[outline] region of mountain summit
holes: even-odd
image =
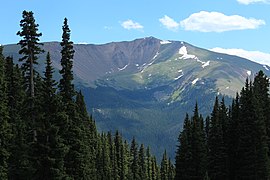
[[[127,139],[131,139],[134,135],[139,141],[151,146],[154,152],[160,154],[164,151],[164,147],[167,147],[171,157],[173,157],[178,133],[181,128],[185,113],[193,109],[196,100],[199,105],[199,109],[202,114],[208,114],[211,110],[215,96],[225,96],[228,102],[238,92],[245,82],[246,78],[253,78],[256,72],[263,69],[267,76],[270,76],[270,67],[253,62],[249,60],[235,56],[213,52],[205,49],[199,48],[182,41],[176,41],[162,40],[152,37],[137,39],[133,41],[113,42],[101,45],[85,44],[74,44],[75,53],[74,64],[75,85],[83,90],[88,107],[88,111],[92,113],[100,130],[104,131],[118,129]],[[45,51],[50,51],[52,61],[55,69],[60,69],[61,48],[59,42],[49,42],[44,44]],[[19,47],[16,45],[8,45],[4,47],[4,54],[13,56],[16,61],[19,57]],[[45,55],[40,57],[39,66],[38,68],[40,72],[44,71],[44,67]],[[55,76],[59,77],[58,71]]]

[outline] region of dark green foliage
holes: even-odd
[[[34,78],[35,74],[34,65],[37,64],[38,55],[43,51],[40,47],[41,43],[39,43],[39,37],[43,35],[42,34],[38,32],[38,24],[36,24],[34,16],[32,11],[23,11],[22,16],[23,19],[20,21],[20,25],[22,29],[22,30],[17,32],[17,35],[21,36],[22,38],[18,44],[21,46],[21,51],[20,49],[19,54],[25,55],[20,59],[20,61],[24,61],[22,68],[26,78],[26,86],[28,94],[30,97],[34,97],[35,94],[34,89]]]
[[[72,61],[74,52],[72,44],[70,40],[70,31],[65,18],[64,22],[63,29],[61,70],[62,78],[57,89],[57,83],[53,78],[54,71],[49,51],[46,57],[46,67],[43,76],[37,73],[34,66],[37,62],[39,55],[42,51],[38,42],[42,33],[37,33],[38,26],[35,22],[32,12],[24,11],[21,23],[22,31],[17,33],[23,38],[19,43],[21,46],[20,54],[25,55],[20,59],[24,62],[21,69],[18,65],[13,65],[13,57],[4,58],[2,54],[2,48],[0,45],[0,179],[68,179],[115,180],[143,179],[160,180],[160,171],[155,158],[150,154],[150,150],[145,154],[144,146],[140,145],[140,151],[134,138],[130,147],[126,140],[123,142],[121,134],[117,131],[113,137],[110,132],[107,134],[98,134],[95,123],[92,117],[88,115],[82,93],[74,91],[72,68]],[[174,167],[169,164],[167,168],[173,173]],[[171,172],[170,177],[174,175]]]
[[[60,79],[59,87],[60,93],[63,98],[64,103],[70,102],[75,94],[74,86],[72,83],[73,79],[73,74],[72,69],[73,65],[73,61],[72,61],[74,54],[75,51],[73,49],[73,43],[74,42],[70,41],[70,31],[67,18],[64,19],[64,24],[62,28],[63,32],[62,37],[62,42],[59,44],[62,46],[61,55],[62,55],[61,62],[62,69],[60,71],[61,76],[62,74],[62,79]]]
[[[222,122],[225,121],[222,116],[226,116],[226,111],[225,114],[222,114],[222,111],[220,106],[219,105],[218,99],[216,96],[216,99],[213,110],[211,116],[209,128],[208,145],[209,152],[208,153],[208,174],[211,180],[212,179],[227,179],[227,149],[224,140],[224,136],[223,125],[226,122]],[[221,105],[222,107],[224,104]]]
[[[28,153],[28,145],[26,141],[26,121],[23,120],[23,116],[25,108],[25,98],[26,94],[23,87],[23,78],[21,70],[18,65],[14,66],[12,57],[6,57],[6,72],[7,87],[8,105],[8,109],[10,117],[10,123],[12,130],[12,138],[10,142],[10,149],[11,155],[9,159],[9,179],[17,179],[21,177],[21,176],[25,177],[29,177],[29,171],[30,161]]]
[[[138,162],[139,168],[139,173],[140,179],[146,179],[147,176],[146,171],[146,163],[144,146],[142,143],[139,150],[139,157],[138,161],[140,162]]]
[[[130,168],[129,177],[130,175],[129,179],[134,180],[138,180],[140,179],[139,170],[139,162],[138,149],[138,145],[135,139],[134,137],[131,143],[130,152]]]
[[[7,86],[5,78],[5,61],[4,57],[2,53],[3,48],[0,45],[0,179],[7,179],[8,177],[8,159],[10,155],[9,146],[9,142],[11,138],[12,134],[11,133],[11,128],[9,122],[9,117],[7,93]]]
[[[179,136],[179,145],[176,154],[176,180],[181,179],[254,179],[269,179],[270,175],[269,150],[268,122],[269,118],[269,80],[261,70],[255,77],[254,83],[247,81],[239,96],[238,93],[228,109],[223,98],[220,104],[217,97],[210,119],[206,117],[204,133],[206,137],[207,151],[207,170],[204,175],[199,178],[190,175],[195,174],[194,169],[194,162],[198,162],[193,156],[197,145],[198,147],[200,127],[195,125],[200,124],[198,120],[198,114],[195,107],[194,117],[189,121],[188,115],[185,120],[183,130]]]
[[[248,177],[254,179],[267,179],[269,176],[269,164],[267,140],[265,125],[265,122],[263,117],[262,110],[258,104],[258,99],[255,98],[252,84],[247,81],[245,87],[241,92],[240,103],[239,133],[238,156],[238,160],[237,162],[239,167],[237,173],[237,177],[242,178],[246,178]]]
[[[199,116],[198,107],[197,103],[196,103],[194,111],[194,114],[191,120],[191,147],[192,161],[192,165],[194,169],[194,173],[190,176],[195,179],[201,179],[205,176],[206,170],[206,166],[207,156],[205,136],[203,122],[203,120],[201,116]]]
[[[160,172],[161,180],[169,180],[169,167],[170,169],[169,165],[170,167],[169,162],[167,156],[166,149],[165,151],[162,158]]]

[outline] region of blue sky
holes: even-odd
[[[132,40],[138,38],[153,36],[160,39],[185,41],[197,46],[231,54],[242,54],[256,61],[266,64],[270,64],[270,0],[166,0],[138,0],[134,1],[126,0],[78,0],[74,1],[70,0],[65,1],[49,0],[44,1],[38,0],[10,0],[2,2],[0,9],[0,44],[6,44],[17,43],[20,38],[15,34],[20,29],[19,24],[23,10],[29,10],[33,11],[37,22],[40,26],[39,31],[43,33],[40,41],[61,41],[62,27],[64,17],[68,18],[70,27],[72,32],[71,39],[76,43],[82,43],[101,44],[114,41]]]

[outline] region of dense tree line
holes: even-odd
[[[187,115],[184,122],[183,129],[179,136],[179,144],[176,155],[176,180],[189,179],[209,179],[213,180],[224,179],[232,180],[237,179],[256,179],[265,180],[270,178],[270,163],[269,159],[270,154],[269,150],[270,146],[270,113],[269,80],[263,72],[259,71],[256,75],[253,82],[247,80],[239,95],[238,93],[229,108],[225,105],[224,98],[220,101],[217,97],[211,115],[204,120],[198,113],[198,106],[195,107],[194,114],[191,118]]]
[[[54,71],[50,54],[51,53],[47,52],[46,61],[46,67],[41,75],[35,70],[41,53],[45,53],[39,40],[42,34],[38,32],[38,27],[33,16],[33,12],[23,11],[23,17],[20,23],[21,29],[17,34],[22,38],[18,44],[21,46],[20,50],[22,65],[19,66],[13,63],[13,57],[4,57],[2,53],[3,47],[0,45],[0,179],[36,179],[40,180],[63,179],[108,180],[172,180],[174,177],[174,168],[165,151],[160,167],[158,164],[155,157],[151,155],[149,147],[145,149],[143,144],[139,145],[134,138],[130,144],[122,138],[121,134],[117,130],[114,135],[110,132],[106,133],[98,133],[96,127],[93,117],[88,115],[82,93],[75,90],[73,82],[73,71],[72,73],[74,51],[73,48],[73,43],[70,39],[70,31],[67,18],[64,19],[62,39],[61,63],[62,69],[60,70],[61,78],[59,82],[55,81],[53,77]]]

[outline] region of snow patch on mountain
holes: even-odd
[[[269,71],[269,67],[268,69],[267,65],[263,65],[264,68],[268,71]]]
[[[182,46],[179,50],[179,54],[183,56],[181,57],[179,58],[181,59],[196,59],[198,58],[194,55],[190,54],[188,54],[186,46]]]
[[[177,80],[181,78],[184,74],[182,74],[177,77],[173,79],[176,80]]]
[[[174,78],[174,80],[178,80],[179,79],[184,75],[183,70],[178,70],[178,73],[182,73],[180,75]]]
[[[249,69],[247,72],[248,76],[252,75],[251,74],[251,71]]]
[[[161,41],[160,42],[161,45],[173,43],[167,40],[163,40]]]
[[[158,51],[152,59],[153,61],[159,54],[159,53]]]
[[[127,68],[128,64],[126,65],[122,68],[118,68],[119,71],[125,70]]]
[[[191,84],[195,85],[199,79],[200,78],[197,78],[191,82],[193,83]]]
[[[204,68],[210,65],[210,61],[206,61],[208,62],[203,62],[202,68]]]

